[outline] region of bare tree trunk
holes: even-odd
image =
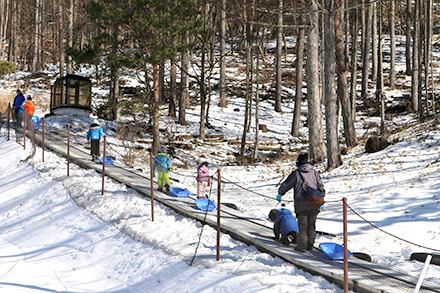
[[[433,19],[432,14],[432,0],[427,0],[426,5],[426,11],[425,15],[426,17],[426,21],[425,32],[426,30],[425,39],[425,76],[426,94],[426,98],[427,102],[431,97],[432,105],[434,105],[434,97],[433,93],[432,84],[430,84],[430,77],[432,72],[431,70],[432,66],[431,62],[432,50],[432,34],[433,36],[432,23]],[[428,107],[426,110],[429,112]],[[430,89],[430,95],[428,93]],[[435,114],[435,111],[432,112]]]
[[[310,14],[310,28],[307,34],[306,50],[307,54],[306,64],[307,70],[307,89],[308,111],[309,145],[309,151],[311,160],[317,162],[322,162],[325,158],[325,151],[323,139],[322,122],[321,100],[319,88],[319,32],[318,27],[319,23],[318,10],[318,6],[316,0],[311,0],[309,4]]]
[[[170,83],[169,87],[170,87],[169,108],[169,116],[174,117],[176,117],[177,109],[177,71],[175,62],[176,62],[174,58],[170,60]]]
[[[201,50],[201,62],[200,85],[200,97],[201,101],[200,116],[200,127],[199,134],[201,140],[205,140],[206,124],[206,102],[205,79],[205,65],[207,41],[206,35],[207,34],[203,33],[202,37]],[[206,25],[207,21],[208,13],[207,14],[208,7],[206,1],[203,1],[202,7],[203,15],[203,32],[207,31]]]
[[[70,0],[69,4],[68,15],[68,43],[69,47],[73,47],[73,39],[74,13],[74,0]],[[71,56],[67,56],[67,73],[69,74],[73,74],[73,63],[72,58]]]
[[[338,90],[338,95],[341,103],[344,128],[344,134],[347,146],[350,148],[356,146],[358,143],[356,135],[355,127],[353,119],[354,116],[351,112],[352,108],[350,100],[348,85],[347,80],[347,71],[346,60],[344,52],[344,46],[342,30],[341,13],[339,9],[339,0],[334,0],[335,15],[334,28],[335,42],[335,49],[337,70]]]
[[[373,16],[372,21],[372,50],[371,48],[372,54],[372,69],[371,80],[376,82],[377,78],[377,72],[378,54],[377,47],[378,49],[378,44],[377,23],[377,4],[378,3],[374,2],[370,5],[372,5]]]
[[[353,9],[351,15],[352,13],[351,36],[351,67],[350,90],[350,99],[351,107],[352,121],[355,121],[356,105],[357,81],[357,51],[358,45],[357,47],[358,39],[358,20],[357,13],[360,9]]]
[[[414,18],[414,32],[413,49],[412,64],[413,68],[412,69],[411,98],[412,112],[417,113],[419,106],[418,83],[419,85],[419,42],[420,32],[417,17]],[[414,12],[416,16],[418,15],[418,8],[419,10],[418,0],[416,0],[415,3]],[[419,115],[419,121],[420,119],[420,114],[422,113],[418,113]]]
[[[247,133],[249,129],[249,117],[251,112],[250,105],[250,101],[252,93],[251,90],[251,59],[251,54],[252,42],[251,33],[252,29],[251,25],[247,21],[246,26],[246,43],[245,41],[246,47],[246,94],[245,101],[246,99],[245,106],[245,116],[243,128],[243,132],[242,136],[240,153],[243,158],[245,156],[246,146],[246,139]]]
[[[391,51],[390,60],[390,73],[389,77],[390,83],[390,89],[394,89],[395,87],[395,79],[396,81],[395,72],[396,48],[395,27],[395,0],[390,0],[390,11],[389,15],[390,31],[390,53]]]
[[[305,28],[303,26],[306,22],[304,13],[299,18],[299,22],[300,26],[298,30],[297,42],[297,46],[296,73],[296,85],[295,102],[293,119],[291,133],[295,137],[299,136],[300,121],[301,115],[302,90],[303,76],[304,51]]]
[[[223,108],[227,106],[226,95],[226,73],[225,69],[226,67],[226,60],[225,56],[226,52],[225,46],[226,40],[226,0],[221,0],[220,17],[220,72],[219,89],[220,97],[219,106]]]
[[[369,0],[365,0],[366,18],[366,24],[365,22],[366,29],[364,41],[363,59],[362,78],[362,95],[361,93],[362,98],[366,98],[368,95],[368,88],[369,70],[370,66],[369,65],[370,54],[372,35],[372,15],[373,13],[371,4],[369,4]]]
[[[153,113],[152,117],[153,123],[153,134],[152,151],[153,155],[157,155],[160,144],[159,118],[159,92],[158,71],[158,66],[157,64],[153,64]]]
[[[255,76],[256,90],[257,88],[255,95],[255,129],[256,133],[255,138],[255,144],[253,152],[253,160],[257,160],[258,156],[258,151],[260,138],[259,133],[259,107],[260,103],[259,94],[259,61],[260,57],[259,50],[256,50],[256,66],[255,70],[256,78]],[[257,30],[257,34],[256,41],[258,47],[259,45],[259,27]]]
[[[34,27],[34,48],[32,64],[31,68],[31,72],[36,72],[40,70],[39,57],[41,50],[40,45],[40,34],[41,36],[40,27],[40,8],[41,10],[40,3],[41,5],[40,0],[36,0],[35,3],[35,9],[34,22],[35,20]]]
[[[334,6],[332,8],[333,0],[325,0],[325,7],[328,12],[325,14],[324,19],[325,28],[324,33],[324,85],[326,128],[327,163],[327,169],[330,170],[336,168],[342,164],[340,153],[338,134],[338,122],[337,99],[335,81],[335,71],[336,67],[335,62],[335,19]],[[336,3],[339,0],[335,0]]]
[[[282,36],[283,32],[282,28],[283,22],[283,0],[278,0],[278,19],[277,34],[276,57],[276,83],[275,106],[275,112],[282,112],[281,103],[282,105],[282,99],[281,95],[282,89],[281,90],[282,84],[282,49],[283,45]]]
[[[189,79],[188,75],[189,63],[189,54],[188,50],[184,50],[182,53],[181,62],[181,93],[179,103],[179,112],[178,123],[182,125],[187,125],[186,118],[186,112],[187,102],[189,99]],[[187,44],[187,37],[185,33],[183,37],[182,35],[184,45],[186,42]]]
[[[60,28],[59,33],[59,38],[58,42],[59,46],[59,50],[60,58],[59,57],[60,63],[59,65],[60,69],[60,77],[64,77],[65,73],[64,72],[65,61],[64,42],[64,21],[63,4],[63,0],[59,0],[58,2],[59,14],[59,16],[58,14]]]
[[[165,91],[165,63],[163,60],[160,64],[159,69],[159,102],[160,100],[162,102],[166,100]]]
[[[385,97],[383,91],[383,76],[382,63],[383,65],[382,52],[383,43],[382,36],[382,18],[383,20],[382,11],[382,5],[380,5],[379,10],[379,24],[378,22],[379,30],[379,45],[377,49],[378,51],[378,65],[377,69],[378,69],[377,75],[376,96],[377,100],[380,104],[381,121],[380,130],[380,134],[383,135],[385,134]]]
[[[411,59],[411,38],[412,24],[411,9],[411,5],[412,1],[411,0],[407,0],[407,5],[406,26],[406,45],[405,43],[406,49],[405,53],[406,59],[406,73],[407,75],[411,75],[412,68]]]

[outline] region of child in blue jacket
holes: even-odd
[[[157,168],[158,178],[158,190],[161,191],[163,190],[163,187],[165,187],[167,192],[171,191],[170,190],[170,183],[169,174],[168,174],[171,169],[172,165],[171,164],[171,160],[167,154],[165,153],[167,149],[163,146],[159,146],[159,153],[155,156],[153,164],[153,177],[155,176],[155,172]]]
[[[289,209],[284,208],[286,204],[282,204],[282,208],[278,212],[277,216],[274,222],[274,232],[276,240],[280,239],[281,234],[281,244],[288,245],[292,243],[296,243],[296,236],[299,231],[297,221],[295,217]]]
[[[100,153],[100,138],[104,136],[103,129],[100,127],[99,122],[97,119],[93,120],[93,121],[87,134],[87,140],[91,140],[91,151],[92,161],[96,160],[99,157]]]

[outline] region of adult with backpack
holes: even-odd
[[[293,188],[294,194],[294,204],[295,212],[298,223],[299,232],[297,236],[297,245],[295,250],[302,252],[306,250],[313,250],[313,246],[316,238],[316,224],[317,216],[320,211],[319,205],[311,204],[307,201],[307,190],[310,189],[320,194],[323,198],[325,194],[324,186],[320,175],[308,161],[308,154],[304,153],[299,155],[296,162],[297,167],[280,186],[278,192],[277,200],[281,202],[281,197],[288,191]]]

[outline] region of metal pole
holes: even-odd
[[[428,254],[425,260],[424,268],[423,269],[421,274],[418,280],[418,282],[414,291],[414,293],[418,293],[420,289],[424,279],[429,265],[432,259],[432,255],[430,254]]]
[[[106,153],[106,136],[104,136],[103,154],[103,161],[102,166],[103,164],[102,171],[102,191],[101,195],[104,195],[104,186],[105,170]]]
[[[44,120],[44,116],[42,119],[42,162],[44,162],[44,147],[45,143],[44,139],[45,135],[45,130],[44,125],[45,127]]]
[[[7,135],[8,139],[7,139],[9,142],[10,138],[10,125],[11,111],[11,107],[9,102],[8,107],[8,124],[7,122],[8,128],[8,137]]]
[[[343,229],[344,259],[344,293],[348,293],[348,249],[347,244],[348,240],[347,233],[347,198],[343,197]]]
[[[150,177],[151,195],[151,207],[152,221],[154,221],[154,192],[153,175],[153,171],[154,173],[153,166],[153,155],[151,151],[150,154]]]
[[[26,119],[26,113],[24,113],[23,116],[24,120],[23,118],[24,124],[24,139],[23,137],[24,141],[24,151],[26,148],[26,130],[27,126]]]
[[[67,150],[67,176],[69,176],[69,171],[70,155],[70,123],[68,126],[68,133]]]
[[[221,188],[221,169],[218,169],[218,179],[217,204],[217,261],[221,260],[220,259],[220,206]]]

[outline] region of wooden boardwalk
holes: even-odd
[[[343,285],[343,261],[329,261],[318,249],[311,252],[302,253],[294,251],[292,246],[285,246],[273,240],[272,224],[266,220],[253,217],[221,204],[221,231],[230,235],[234,238],[254,246],[259,250],[281,258],[314,275],[319,275],[336,284]],[[349,260],[349,282],[350,290],[361,292],[413,292],[418,280],[414,277],[351,256]],[[155,190],[154,199],[181,214],[216,227],[217,223],[217,211],[206,213],[196,208],[194,197],[181,198],[168,195]],[[127,167],[114,164],[105,166],[105,175],[135,190],[147,198],[151,197],[149,174]],[[102,165],[90,161],[90,151],[81,145],[70,142],[70,161],[84,168],[93,169],[101,173]],[[63,156],[67,157],[67,138],[52,134],[45,134],[45,148]],[[440,292],[440,284],[424,281],[420,292]],[[41,146],[42,139],[41,130],[36,135],[36,142]]]

